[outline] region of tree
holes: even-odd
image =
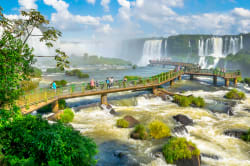
[[[7,105],[9,106],[13,104],[13,103],[22,93],[20,86],[22,81],[29,79],[32,72],[31,64],[35,63],[34,57],[36,57],[33,53],[33,49],[29,48],[27,44],[28,39],[33,36],[39,36],[41,42],[45,42],[48,47],[53,47],[53,42],[57,40],[61,33],[54,28],[49,26],[49,21],[45,19],[45,17],[35,10],[25,11],[21,11],[21,15],[23,19],[11,20],[5,17],[2,12],[3,10],[0,6],[0,25],[3,29],[3,33],[0,40],[0,109]],[[68,57],[66,54],[58,49],[56,49],[56,55],[52,57],[54,57],[57,62],[57,67],[62,70],[66,67],[68,67],[69,63],[67,59]],[[35,35],[32,33],[35,28],[41,29],[42,35]]]

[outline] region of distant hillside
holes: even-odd
[[[73,65],[79,66],[80,65],[122,65],[120,66],[132,65],[132,63],[128,61],[122,59],[116,58],[111,58],[95,56],[91,56],[87,54],[83,55],[85,56],[76,56],[72,55],[69,59],[70,63]]]

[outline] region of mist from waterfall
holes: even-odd
[[[147,40],[144,42],[143,53],[143,54],[138,64],[140,66],[145,66],[149,64],[149,60],[155,59],[153,60],[159,59],[161,58],[162,52],[162,42],[164,41],[160,40]]]
[[[213,37],[205,39],[200,39],[198,43],[198,53],[200,58],[199,60],[199,64],[201,67],[202,68],[215,68],[219,62],[220,59],[222,58],[226,58],[227,55],[231,54],[235,55],[239,50],[243,48],[243,37],[241,36],[239,37],[224,37],[226,38],[218,37]]]

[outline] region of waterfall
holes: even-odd
[[[200,39],[198,43],[198,53],[200,58],[199,61],[199,65],[203,68],[215,68],[219,62],[219,61],[221,58],[225,58],[227,55],[231,54],[235,55],[239,50],[243,48],[243,45],[242,36],[240,37],[224,37],[226,38],[218,37],[213,37],[203,40],[205,39]]]
[[[147,40],[144,42],[143,55],[140,60],[138,64],[140,66],[145,66],[149,64],[149,60],[155,59],[153,60],[159,59],[161,58],[161,54],[162,40]]]
[[[167,56],[167,38],[165,41],[165,56]]]
[[[241,34],[240,39],[240,49],[243,49],[243,36]]]

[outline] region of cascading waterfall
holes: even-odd
[[[203,68],[215,68],[219,62],[219,61],[221,58],[225,58],[227,55],[231,54],[235,55],[239,50],[243,48],[243,41],[242,36],[238,37],[224,37],[226,38],[218,37],[212,37],[207,39],[203,39],[199,40],[198,47],[199,58],[200,57],[199,61],[199,65]]]
[[[162,40],[147,40],[146,42],[145,40],[143,51],[143,55],[140,60],[138,64],[140,66],[145,66],[149,64],[149,60],[154,59],[160,59],[161,57]]]

